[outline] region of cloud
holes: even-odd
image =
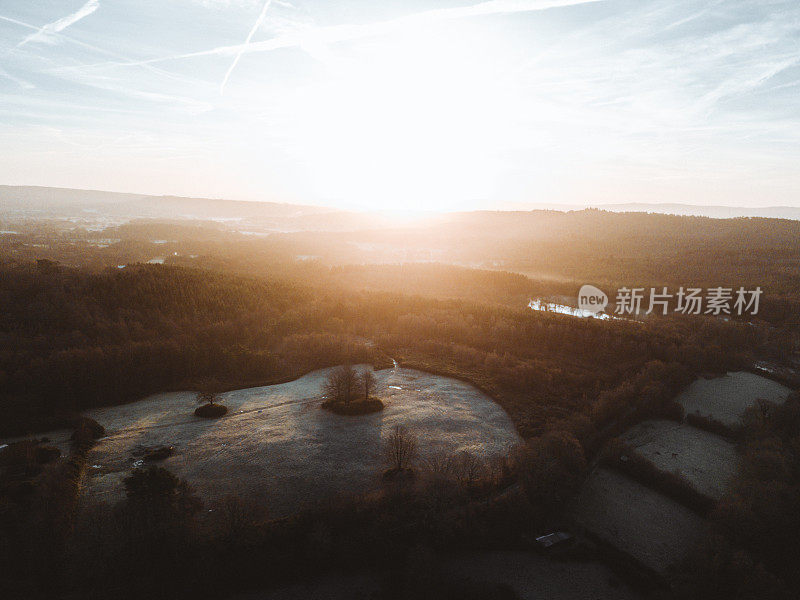
[[[540,11],[556,8],[600,2],[605,0],[489,0],[481,3],[453,8],[428,10],[390,20],[361,25],[341,25],[325,27],[307,27],[298,29],[298,31],[260,42],[217,47],[208,50],[156,58],[141,61],[125,63],[130,66],[214,55],[239,57],[243,54],[255,52],[266,52],[278,49],[320,45],[354,40],[392,33],[401,29],[449,20],[490,15]]]
[[[60,32],[93,13],[99,8],[99,0],[88,0],[82,7],[75,12],[56,21],[46,24],[37,31],[23,39],[17,46],[18,48],[30,42],[36,42],[53,43],[53,34]]]
[[[28,90],[36,88],[34,85],[27,81],[19,78],[9,73],[0,67],[0,76],[9,80],[13,82],[19,86],[23,89]]]

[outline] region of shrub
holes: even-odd
[[[223,416],[228,413],[228,409],[225,405],[209,403],[200,406],[195,409],[194,414],[199,417],[206,418],[218,418]]]
[[[34,475],[41,471],[41,465],[47,464],[60,457],[61,453],[59,449],[51,446],[41,446],[37,440],[24,440],[12,443],[0,451],[0,467],[6,467],[17,476],[21,475],[30,476]]]
[[[143,459],[145,461],[158,461],[163,460],[171,456],[174,452],[174,446],[162,446],[148,452],[144,454]]]
[[[685,418],[686,423],[692,426],[720,436],[733,439],[737,437],[737,433],[732,428],[713,418],[692,413],[688,413]]]
[[[401,426],[396,426],[384,443],[384,457],[389,468],[385,475],[389,477],[391,473],[399,473],[410,470],[417,455],[417,446],[416,437]]]
[[[181,480],[169,471],[161,467],[152,466],[145,469],[135,469],[130,476],[125,478],[124,484],[128,501],[132,507],[158,519],[165,518],[175,518],[182,519],[191,517],[200,510],[202,504],[185,481]]]
[[[582,447],[575,437],[564,431],[553,431],[531,441],[526,449],[521,452],[520,465],[523,486],[527,496],[532,505],[549,510],[558,510],[578,490],[585,476],[586,470],[586,461]]]
[[[61,456],[61,452],[57,447],[38,445],[35,450],[35,458],[37,463],[42,464],[47,464],[57,459]]]
[[[91,446],[93,441],[105,435],[105,428],[93,419],[88,417],[80,417],[75,423],[75,428],[71,436],[71,440],[77,445],[87,448]]]
[[[36,457],[36,442],[32,440],[22,440],[22,441],[11,443],[5,448],[0,451],[0,467],[8,467],[17,471],[23,470],[32,474],[38,471]]]

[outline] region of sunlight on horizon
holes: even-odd
[[[347,57],[329,62],[329,75],[298,103],[296,144],[292,148],[306,168],[321,196],[351,204],[380,209],[451,210],[490,196],[502,169],[500,151],[515,141],[509,117],[517,108],[513,81],[503,80],[495,66],[507,60],[487,42],[477,46],[467,36],[431,30],[394,36],[391,40],[372,43]]]
[[[576,205],[645,202],[748,206],[799,205],[800,115],[796,94],[800,62],[795,43],[800,33],[800,6],[787,0],[761,6],[744,0],[722,0],[700,10],[691,0],[634,2],[627,0],[421,0],[412,7],[398,0],[376,3],[356,1],[346,7],[314,0],[187,0],[167,10],[158,2],[119,3],[61,0],[50,3],[18,3],[0,8],[0,183],[314,204],[363,209],[456,210],[517,207],[535,204]]]

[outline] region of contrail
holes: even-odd
[[[3,77],[15,83],[24,89],[33,89],[36,87],[29,82],[22,79],[18,78],[4,70],[1,66],[0,68],[0,77]]]
[[[88,0],[79,10],[56,21],[46,24],[35,32],[24,39],[17,45],[17,49],[29,42],[39,39],[43,39],[54,33],[60,32],[96,11],[99,7],[99,0]]]
[[[35,30],[39,31],[39,28],[24,22],[14,19],[0,15],[0,20],[8,22],[29,29]]]
[[[328,27],[312,28],[280,36],[260,42],[218,47],[207,50],[177,55],[165,56],[145,60],[126,63],[117,63],[118,66],[134,66],[210,55],[235,56],[234,67],[240,55],[245,53],[270,51],[275,49],[300,47],[311,38],[325,44],[359,39],[388,33],[405,26],[411,26],[454,19],[496,14],[505,14],[541,11],[556,8],[600,2],[605,0],[490,0],[481,3],[459,7],[424,11],[390,20],[361,25],[337,25]]]
[[[137,63],[128,57],[116,53],[94,45],[81,41],[71,37],[65,33],[57,32],[52,32],[52,35],[83,48],[123,62],[115,62],[109,61],[95,65],[82,65],[79,67],[66,67],[50,70],[54,72],[76,70],[80,70],[87,67],[98,66],[114,66],[136,64],[151,72],[173,79],[184,81],[186,80],[149,64]],[[38,32],[41,28],[28,23],[4,16],[0,14],[0,21],[4,21],[10,23]],[[17,48],[12,48],[7,51],[12,52]]]
[[[225,74],[225,75],[220,86],[220,94],[222,95],[231,74],[237,65],[243,52],[249,45],[252,38],[265,19],[267,10],[271,4],[272,0],[266,0],[259,16],[249,33],[243,45],[241,46],[232,63]]]

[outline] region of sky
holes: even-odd
[[[625,202],[663,202],[741,206],[800,206],[800,2],[794,0],[51,0],[0,0],[0,183],[331,205],[353,208],[433,210],[522,207],[532,203],[592,205]]]

